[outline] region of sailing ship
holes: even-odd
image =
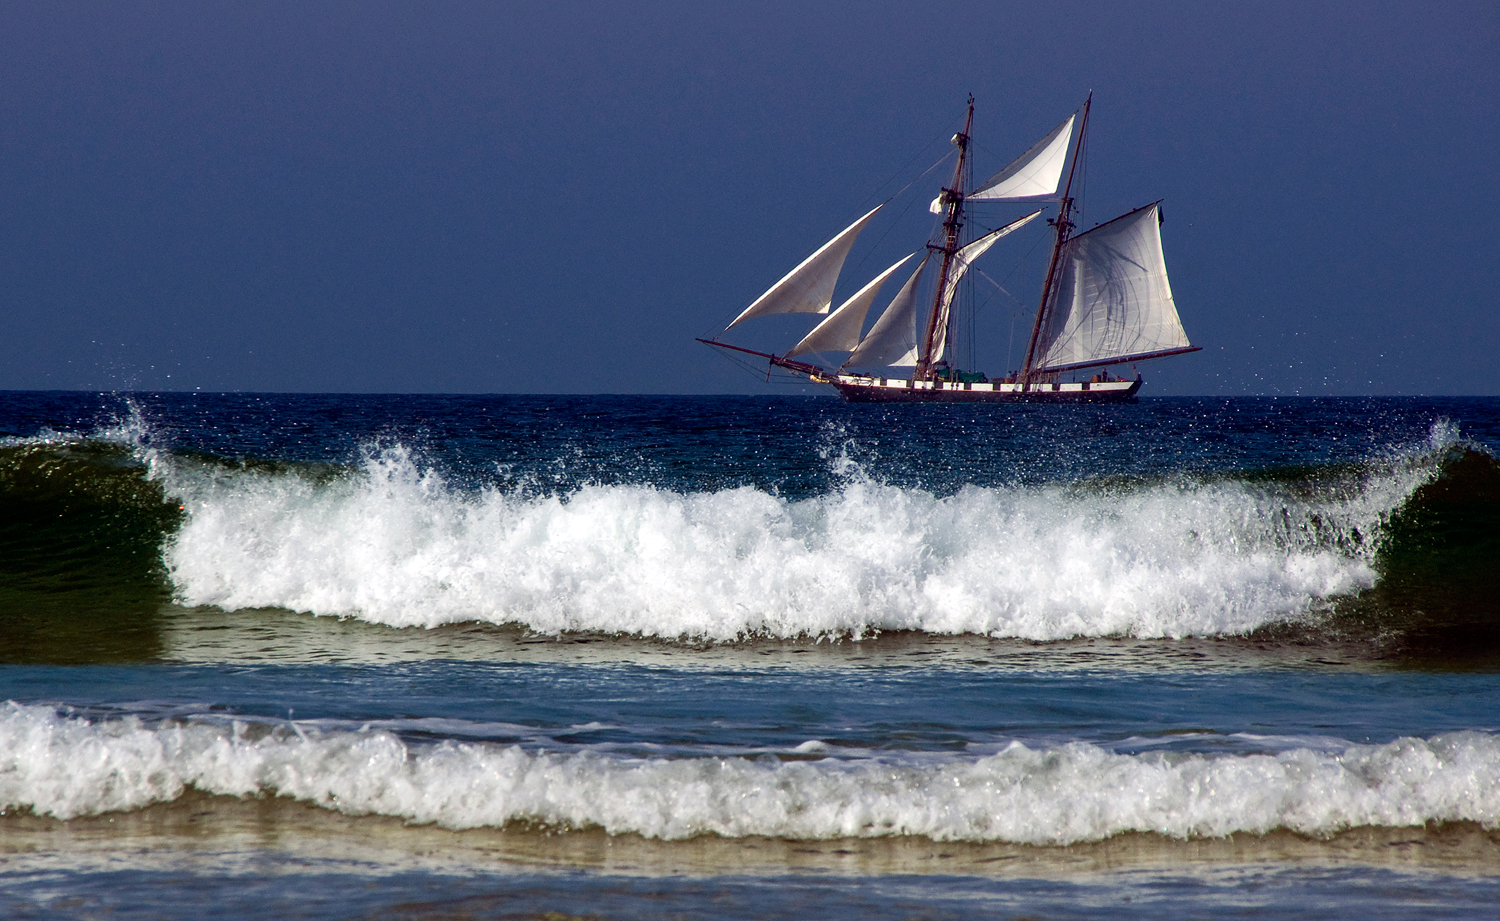
[[[773,366],[833,387],[850,402],[1123,402],[1133,400],[1143,384],[1138,372],[1132,380],[1109,372],[1113,366],[1194,351],[1182,327],[1167,278],[1160,237],[1160,200],[1075,235],[1073,187],[1091,108],[1091,94],[1082,107],[998,173],[971,190],[967,188],[974,101],[970,95],[964,129],[952,137],[957,161],[951,186],[942,188],[928,210],[943,218],[917,265],[867,332],[863,324],[885,283],[923,252],[914,253],[889,266],[831,311],[837,279],[856,238],[885,205],[877,206],[831,239],[742,311],[720,335],[698,342],[764,358]],[[1056,201],[1055,238],[1029,343],[1020,369],[997,380],[955,367],[947,357],[954,335],[959,286],[973,263],[999,240],[1031,222]],[[778,355],[726,343],[719,338],[739,324],[760,316],[795,313],[822,314],[826,317],[785,353]],[[970,240],[965,235],[974,207],[996,203],[1033,203],[1045,206]],[[808,356],[848,354],[836,367],[809,362]]]

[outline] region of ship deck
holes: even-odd
[[[819,382],[832,384],[848,402],[1036,402],[1059,403],[1108,403],[1127,402],[1134,399],[1142,384],[1140,379],[1097,382],[1057,382],[1024,384],[1002,382],[968,383],[937,381],[915,381],[897,378],[866,377],[840,374],[835,377],[818,378]]]

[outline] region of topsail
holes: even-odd
[[[1015,160],[967,195],[967,200],[1018,201],[1041,201],[1054,199],[1057,194],[1063,168],[1067,164],[1069,143],[1076,116],[1071,116]],[[940,196],[931,203],[929,210],[935,214],[943,213],[944,198]]]

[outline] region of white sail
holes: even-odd
[[[947,286],[941,298],[939,320],[937,334],[929,361],[938,362],[944,357],[946,350],[947,317],[950,313],[951,303],[961,281],[970,265],[1002,237],[1025,225],[1043,212],[1038,210],[974,240],[957,251],[951,264]]]
[[[1066,241],[1059,256],[1061,265],[1056,292],[1039,338],[1035,369],[1057,371],[1185,351],[1192,349],[1177,313],[1166,272],[1159,233],[1159,206],[1154,203]]]
[[[1076,116],[1071,116],[1021,156],[969,194],[968,199],[993,200],[1025,200],[1048,199],[1056,196],[1063,169],[1067,162],[1072,129]]]
[[[811,352],[838,351],[852,351],[857,347],[867,312],[885,281],[916,254],[905,257],[885,270],[848,299],[783,356],[788,358]]]
[[[1056,197],[1063,168],[1066,164],[1071,133],[1076,116],[1071,116],[1018,158],[967,195],[968,200],[994,200],[1031,201],[1048,200]],[[940,196],[932,202],[929,210],[935,214],[942,214],[946,204]]]
[[[918,347],[916,325],[917,293],[923,273],[931,256],[930,251],[845,363],[844,367],[858,367],[912,365],[916,364]]]
[[[859,233],[882,205],[867,213],[811,255],[763,294],[729,324],[729,328],[748,318],[773,314],[800,313],[828,313],[836,281],[849,251]]]

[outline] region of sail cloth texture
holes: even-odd
[[[1076,115],[1066,120],[1010,164],[966,196],[968,200],[1041,201],[1055,198],[1067,157],[1072,130]],[[942,214],[946,204],[941,195],[931,203],[929,210],[935,214]]]
[[[1124,361],[1136,358],[1191,349],[1177,312],[1166,273],[1159,231],[1159,202],[1134,211],[1066,241],[1060,257],[1061,268],[1053,302],[1044,323],[1034,367],[1041,371],[1058,371]]]
[[[788,358],[811,352],[842,351],[853,351],[858,345],[863,324],[868,311],[886,280],[916,255],[912,253],[890,266],[848,299],[783,356]]]
[[[955,252],[950,270],[947,286],[941,298],[937,332],[929,362],[941,361],[946,352],[948,319],[953,298],[961,281],[972,263],[987,251],[1000,238],[1025,225],[1043,212],[1038,210],[976,239]]]
[[[836,282],[848,253],[859,233],[883,204],[866,214],[821,247],[763,294],[730,323],[726,329],[752,317],[774,314],[799,313],[828,313]]]
[[[932,255],[928,253],[843,366],[846,367],[902,366],[916,364],[918,348],[916,325],[917,292],[925,269]]]

